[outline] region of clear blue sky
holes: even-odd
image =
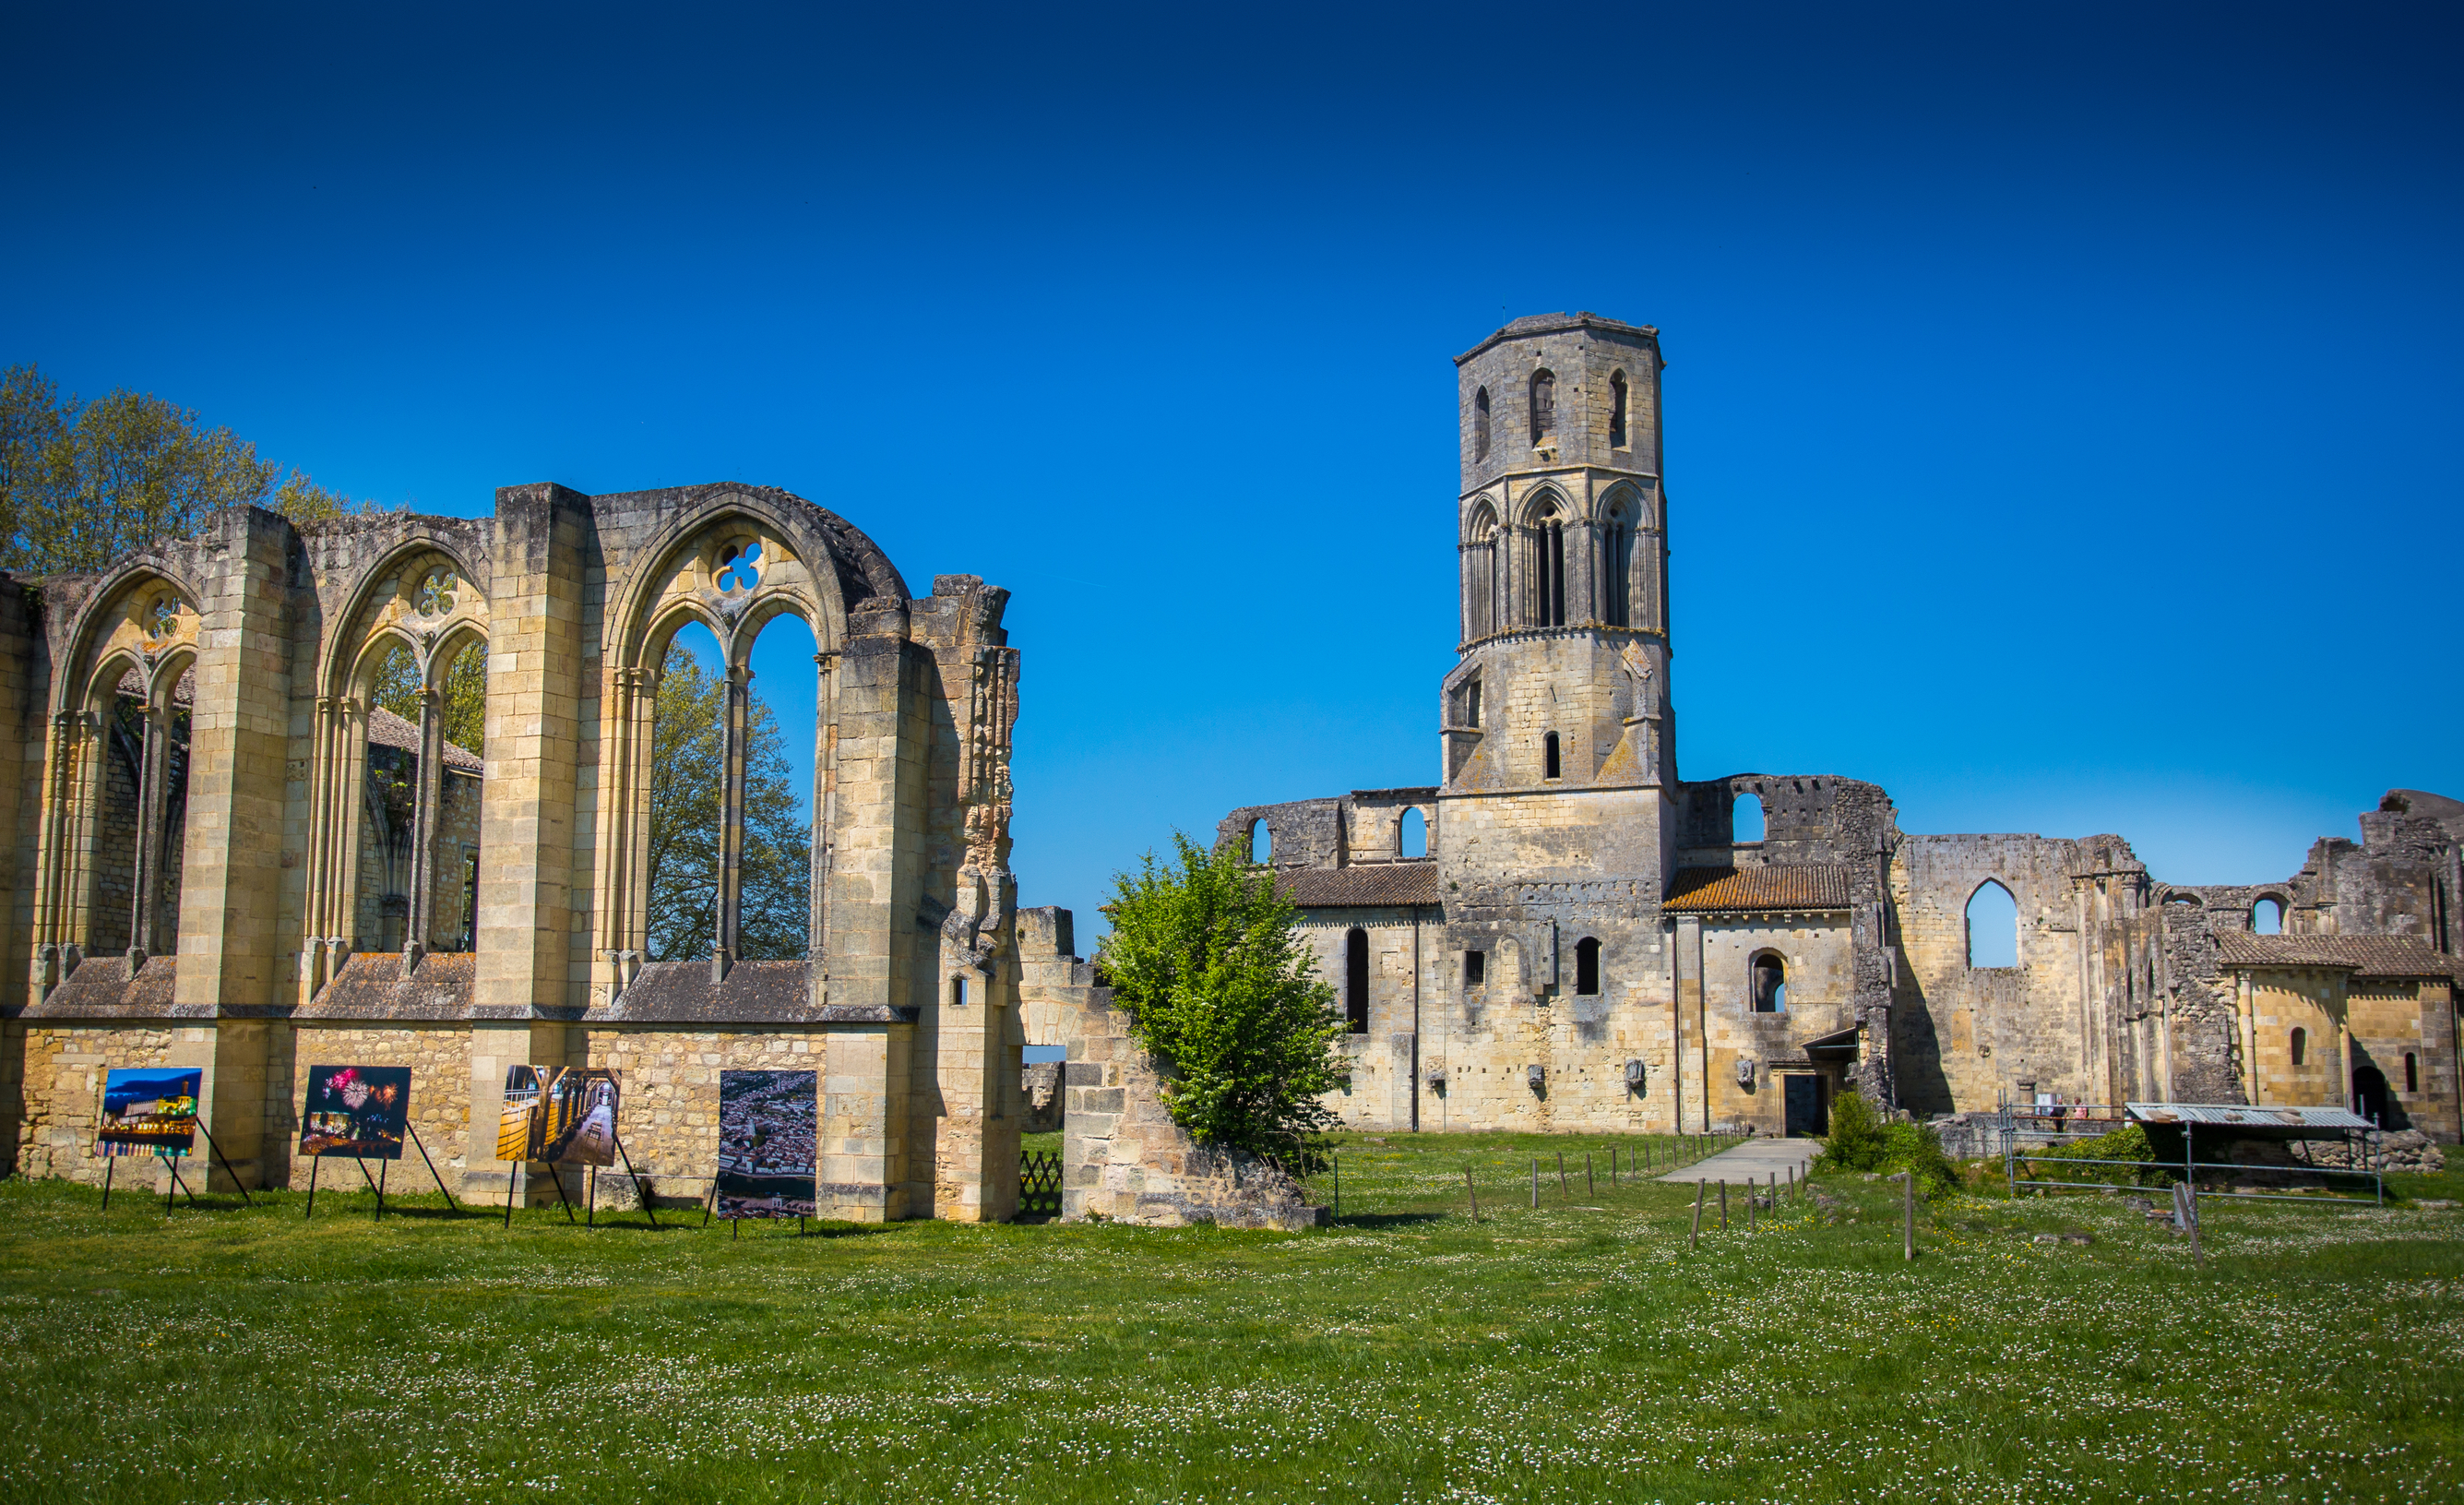
[[[287,13],[13,6],[0,22],[7,152],[0,361],[33,360],[88,396],[122,384],[184,403],[350,494],[467,515],[515,481],[610,491],[732,478],[789,487],[869,530],[920,592],[936,572],[977,572],[1016,592],[1008,622],[1024,659],[1015,830],[1023,901],[1091,908],[1133,853],[1238,805],[1436,779],[1437,686],[1455,635],[1453,356],[1511,315],[1586,307],[1663,330],[1683,772],[1835,772],[1885,784],[1910,830],[2121,831],[2168,879],[2277,878],[2392,785],[2463,791],[2453,586],[2458,541],[2460,30],[2453,8],[2331,6],[1288,8],[855,9],[844,12],[312,7]]]

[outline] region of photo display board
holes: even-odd
[[[319,1066],[310,1069],[302,1108],[299,1151],[302,1156],[397,1159],[403,1155],[410,1090],[411,1069],[399,1067]]]
[[[818,1073],[811,1071],[743,1071],[720,1073],[720,1127],[715,1211],[720,1219],[806,1217],[815,1215],[816,1196]]]
[[[614,1165],[619,1093],[618,1073],[608,1069],[519,1065],[508,1070],[498,1132],[496,1159],[601,1166]]]
[[[95,1147],[97,1156],[162,1155],[186,1156],[193,1147],[203,1069],[124,1068],[107,1071]]]

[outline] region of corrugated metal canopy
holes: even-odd
[[[2214,1105],[2200,1104],[2134,1102],[2124,1105],[2129,1118],[2144,1123],[2170,1125],[2218,1126],[2278,1131],[2293,1130],[2320,1130],[2340,1133],[2352,1130],[2371,1130],[2370,1121],[2346,1109],[2325,1106]]]

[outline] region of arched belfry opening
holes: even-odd
[[[1531,512],[1528,537],[1529,624],[1543,627],[1561,627],[1567,624],[1567,587],[1566,535],[1570,520],[1566,508],[1554,496],[1544,497]]]

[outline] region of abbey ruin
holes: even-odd
[[[836,515],[781,491],[725,484],[597,498],[540,484],[501,490],[485,519],[383,514],[300,526],[255,507],[221,513],[202,538],[159,542],[97,575],[6,583],[0,609],[0,819],[17,837],[0,874],[9,1160],[21,1173],[101,1179],[90,1149],[104,1070],[137,1065],[203,1069],[200,1116],[223,1152],[213,1184],[301,1185],[312,1164],[295,1154],[304,1073],[319,1061],[413,1067],[412,1120],[450,1185],[466,1196],[556,1200],[546,1168],[492,1159],[508,1064],[614,1066],[627,1081],[623,1138],[652,1196],[698,1201],[713,1170],[721,1069],[820,1070],[823,1216],[1007,1218],[1016,1206],[1019,1097],[1007,768],[1019,659],[1001,628],[1007,593],[970,576],[943,576],[919,599],[872,541]],[[791,614],[811,630],[817,692],[809,948],[802,960],[740,960],[736,953],[750,647],[767,624]],[[708,627],[725,657],[724,812],[715,920],[703,957],[650,962],[645,936],[654,693],[667,644],[689,622]],[[449,663],[473,643],[486,646],[484,777],[442,739],[438,701]],[[416,728],[371,704],[377,664],[398,651],[417,665],[424,714]],[[400,1185],[420,1189],[420,1162],[405,1162]]]
[[[413,1120],[449,1186],[473,1198],[554,1200],[544,1167],[492,1159],[505,1068],[526,1063],[616,1068],[626,1079],[624,1138],[654,1198],[698,1201],[712,1173],[721,1069],[799,1068],[821,1073],[820,1211],[843,1219],[1006,1219],[1018,1206],[1023,1046],[1063,1047],[1067,1214],[1287,1223],[1295,1212],[1178,1135],[1064,909],[1018,910],[1007,824],[1020,658],[1001,625],[1008,592],[956,574],[921,597],[856,526],[787,492],[726,484],[594,497],[548,484],[502,489],[483,519],[382,514],[300,525],[255,507],[217,514],[200,538],[155,542],[98,573],[0,583],[0,1135],[18,1173],[101,1179],[90,1150],[103,1072],[135,1065],[202,1069],[201,1117],[224,1153],[214,1184],[298,1185],[300,1091],[313,1062],[413,1066]],[[2345,1104],[2452,1143],[2460,1132],[2453,898],[2464,883],[2464,804],[2397,789],[2283,880],[2189,887],[2151,874],[2121,838],[1906,833],[1882,788],[1827,773],[1680,778],[1673,697],[1657,331],[1584,313],[1517,320],[1460,358],[1459,663],[1437,688],[1438,782],[1230,811],[1216,833],[1276,871],[1344,1002],[1353,1085],[1333,1105],[1359,1128],[1819,1132],[1843,1090],[1922,1118],[2035,1101]],[[751,644],[791,615],[815,643],[810,921],[802,959],[745,957],[737,939]],[[705,955],[652,961],[647,929],[654,700],[667,645],[688,622],[708,628],[725,662],[718,883]],[[439,710],[450,665],[484,644],[484,763],[447,739]],[[416,722],[373,703],[381,665],[407,654],[421,686]],[[1983,900],[2007,899],[1999,959]]]
[[[1358,1128],[1820,1133],[1841,1090],[1925,1118],[2017,1103],[2209,1102],[2354,1106],[2385,1124],[2453,1143],[2459,1132],[2453,898],[2463,881],[2464,803],[2400,789],[2360,818],[2362,840],[2321,839],[2288,877],[2228,887],[2175,884],[2148,872],[2122,837],[1908,833],[1881,787],[1828,773],[1679,777],[1665,543],[1675,520],[1661,477],[1658,331],[1585,313],[1517,319],[1459,359],[1461,661],[1438,688],[1439,783],[1232,810],[1216,832],[1279,871],[1349,1015],[1353,1088],[1335,1106]],[[2008,957],[1993,958],[1979,900],[1999,896]],[[1071,1094],[1071,1131],[1104,1129]]]

